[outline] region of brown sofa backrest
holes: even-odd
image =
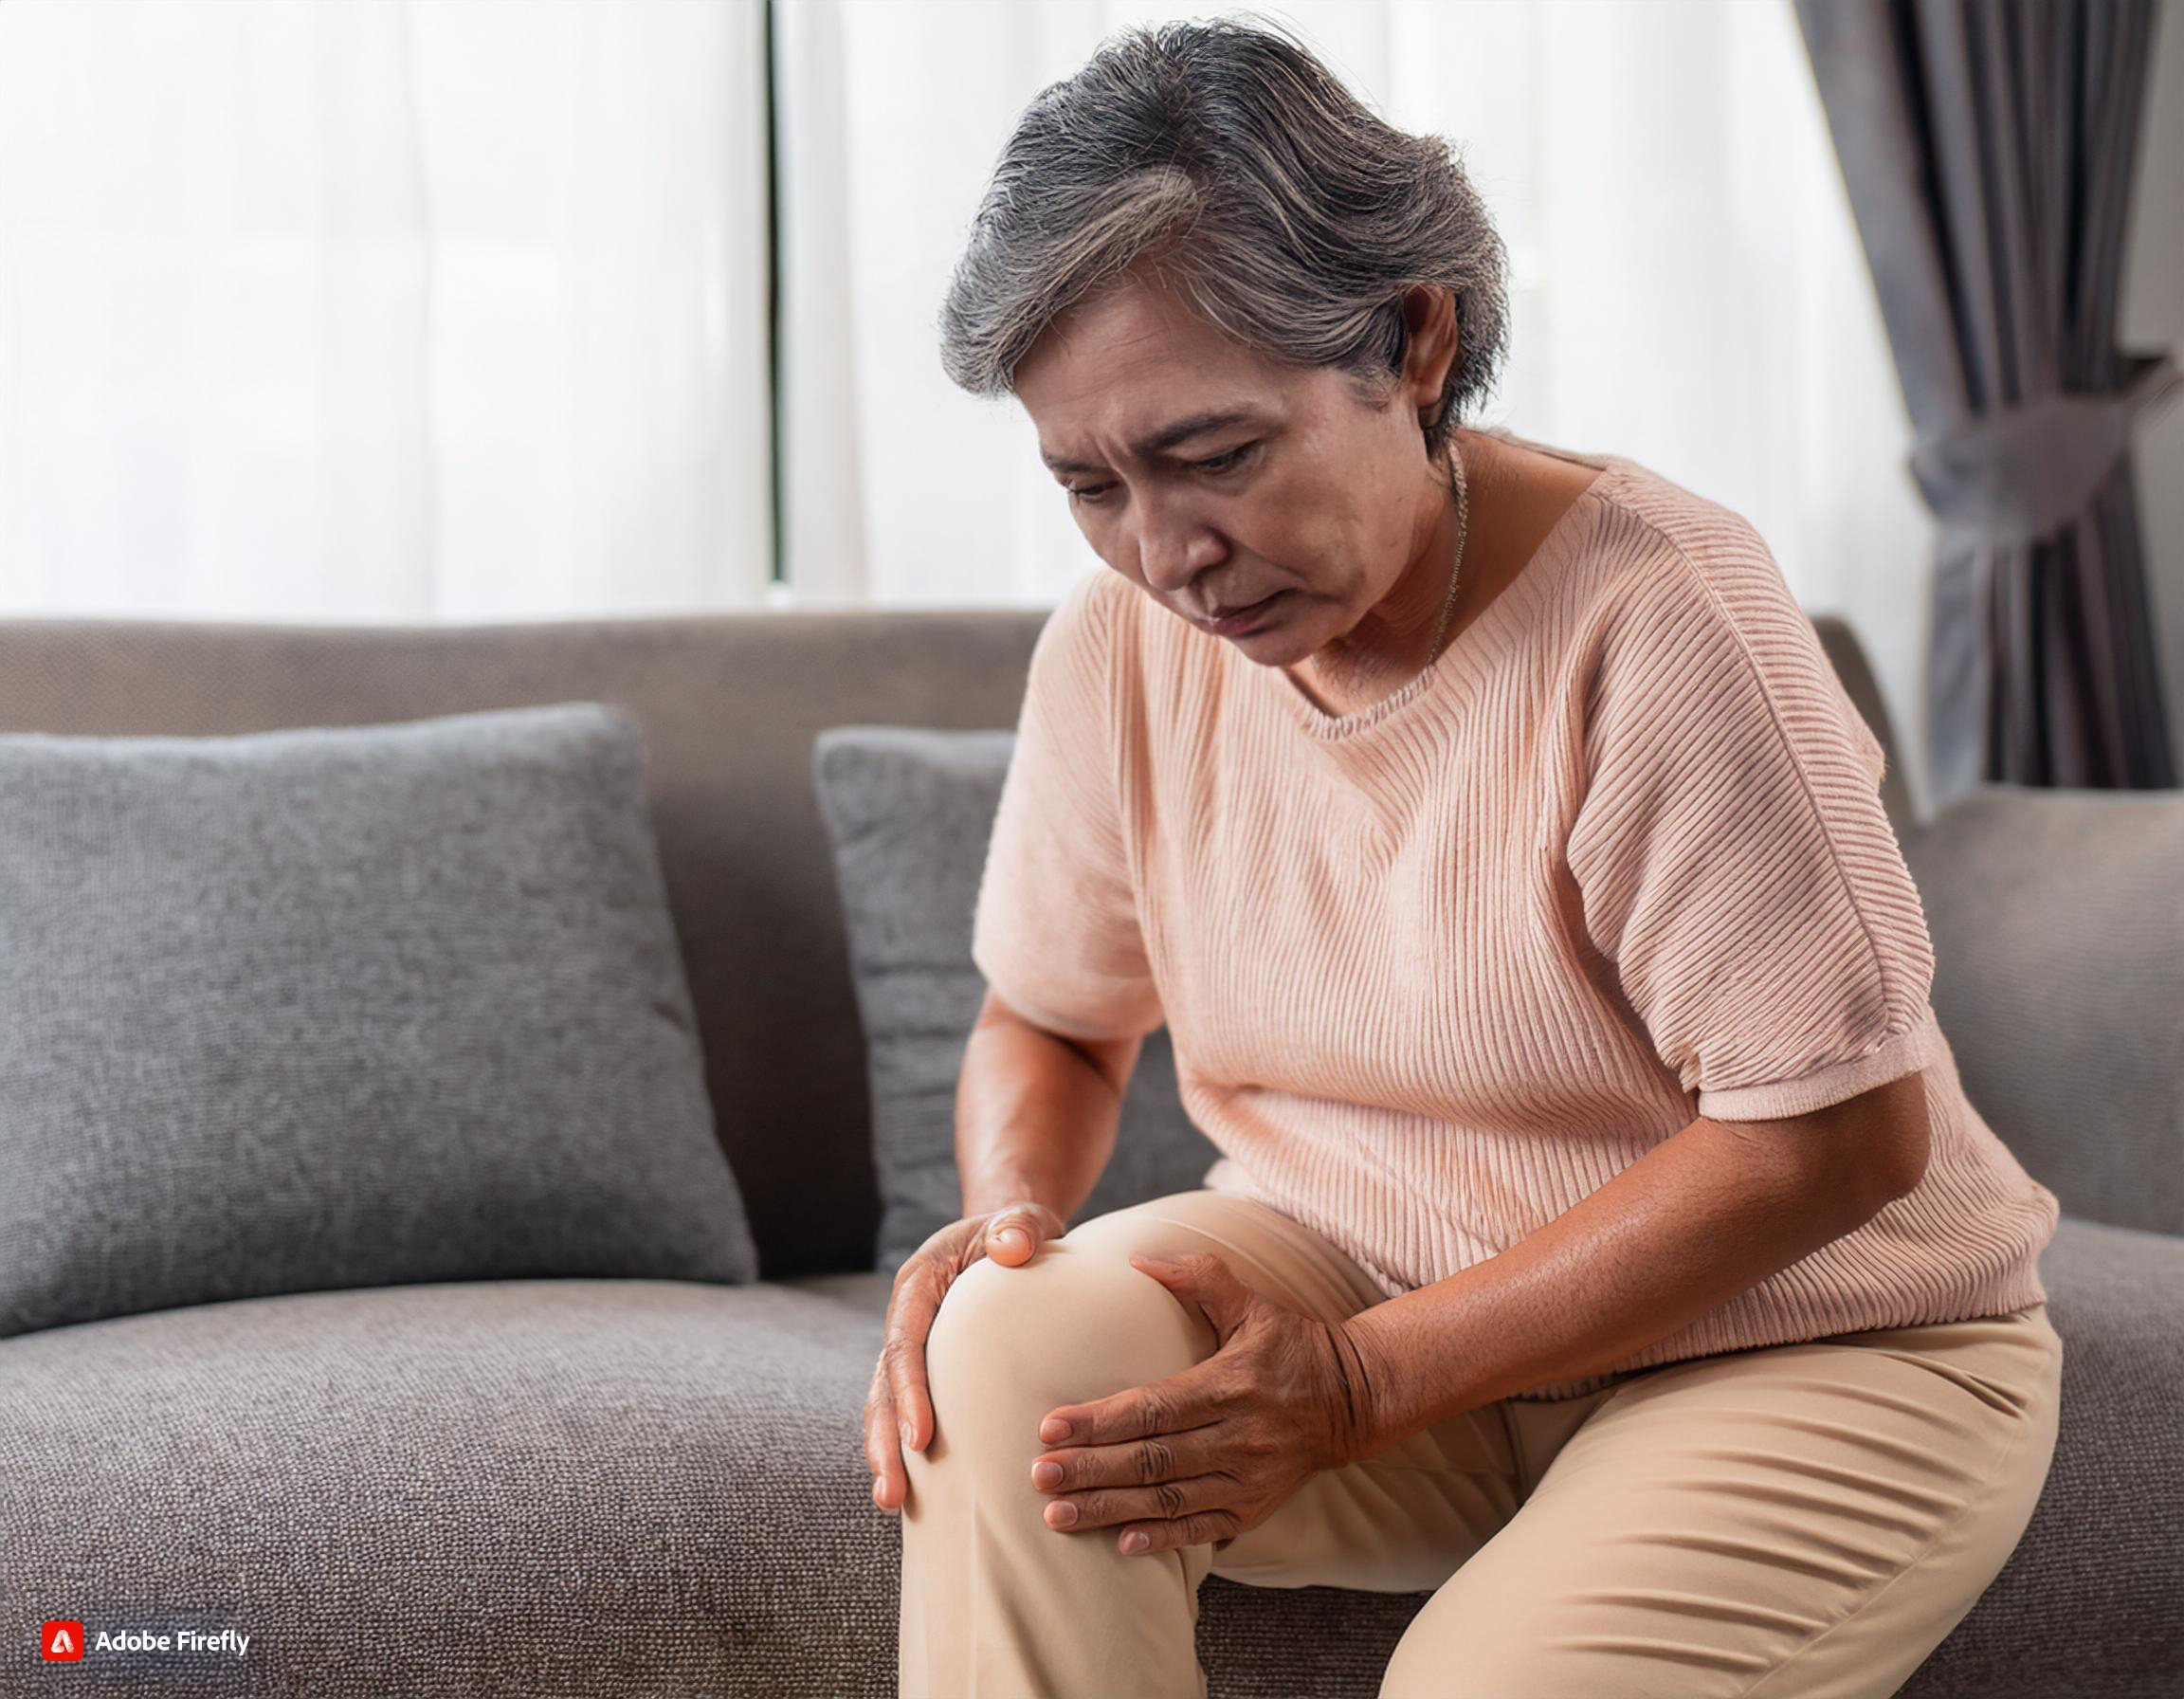
[[[1043,608],[768,612],[457,626],[315,626],[141,619],[0,619],[0,731],[203,736],[310,725],[364,724],[568,700],[618,702],[646,724],[655,828],[696,1006],[719,1134],[746,1197],[767,1276],[871,1268],[878,1210],[870,1155],[865,1060],[828,847],[810,785],[812,739],[828,725],[876,723],[967,728],[1013,726]],[[1884,744],[1890,737],[1867,670],[1846,627],[1828,618],[1815,622],[1840,673]],[[1891,744],[1891,809],[1905,831]]]

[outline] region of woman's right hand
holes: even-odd
[[[1036,1202],[1019,1202],[954,1222],[935,1233],[900,1266],[889,1299],[883,1345],[872,1380],[864,1411],[865,1452],[874,1478],[872,1500],[884,1510],[898,1514],[908,1491],[901,1449],[918,1450],[930,1443],[935,1424],[925,1376],[925,1344],[934,1318],[948,1288],[963,1270],[981,1257],[1013,1268],[1028,1262],[1043,1242],[1062,1236],[1066,1226],[1048,1206]]]

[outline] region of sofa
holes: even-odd
[[[300,726],[352,726],[578,699],[623,704],[643,722],[652,819],[722,1147],[746,1202],[761,1276],[754,1283],[577,1278],[428,1282],[190,1305],[0,1338],[0,1587],[17,1651],[0,1657],[0,1694],[161,1692],[328,1698],[894,1695],[900,1528],[870,1503],[860,1423],[890,1280],[878,1269],[866,1056],[811,760],[817,734],[841,723],[975,729],[1013,724],[1040,610],[746,612],[462,626],[314,626],[126,619],[0,620],[0,732],[206,736]],[[2061,1439],[2046,1496],[2010,1564],[1902,1693],[2175,1699],[2184,1677],[2184,795],[1986,788],[1919,821],[1892,758],[1885,795],[1937,941],[1936,1004],[1974,1101],[2066,1212],[2041,1267],[2066,1355]],[[1367,1695],[1422,1596],[1255,1588],[1211,1577],[1201,1591],[1200,1649],[1213,1696]],[[250,1653],[110,1672],[37,1657],[39,1623],[66,1616],[246,1631]],[[1847,627],[1820,617],[1821,641],[1884,746],[1895,747],[1870,672]]]

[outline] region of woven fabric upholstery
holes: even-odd
[[[0,735],[0,1335],[189,1303],[417,1280],[565,1274],[747,1281],[757,1268],[737,1186],[715,1137],[691,1007],[648,817],[641,725],[610,704],[573,703],[382,726],[304,728],[217,738]]]
[[[1937,952],[1933,1004],[1949,1036],[1967,1094],[2028,1170],[2056,1193],[2065,1214],[2119,1225],[2184,1233],[2184,795],[2175,793],[2114,793],[1985,786],[1957,800],[1904,844]]]
[[[520,1280],[442,1283],[227,1302],[25,1335],[0,1343],[0,1595],[27,1607],[28,1620],[75,1617],[90,1628],[235,1628],[253,1636],[245,1659],[97,1653],[65,1673],[82,1693],[342,1699],[619,1699],[871,1691],[867,1672],[893,1646],[875,1627],[895,1587],[891,1535],[859,1482],[857,1416],[878,1336],[866,1318],[784,1288],[667,1281]]]

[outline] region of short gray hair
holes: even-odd
[[[1169,280],[1215,330],[1274,360],[1345,371],[1368,396],[1383,401],[1400,369],[1406,339],[1401,300],[1417,283],[1448,287],[1459,314],[1460,344],[1435,417],[1424,427],[1429,456],[1439,461],[1465,408],[1489,393],[1506,349],[1506,253],[1486,209],[1445,137],[1409,135],[1379,119],[1280,24],[1233,16],[1138,27],[1108,38],[1079,72],[1040,91],[1005,144],[939,315],[942,366],[953,382],[977,395],[1012,393],[1016,365],[1056,318],[1119,283],[1139,261]]]

